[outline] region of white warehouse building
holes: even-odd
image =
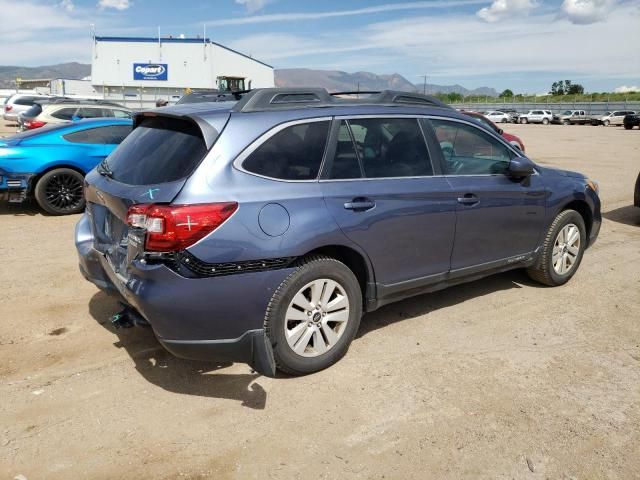
[[[161,37],[152,38],[132,37],[105,37],[96,36],[93,43],[91,83],[99,96],[135,108],[155,106],[156,100],[166,100],[172,104],[189,90],[241,90],[274,86],[274,74],[273,67],[248,56],[205,38]]]

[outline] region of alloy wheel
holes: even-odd
[[[334,347],[345,331],[349,316],[349,300],[343,286],[331,279],[322,278],[312,281],[300,289],[293,298],[287,309],[284,324],[284,331],[289,347],[297,354],[304,357],[315,357],[323,354]]]
[[[72,210],[78,207],[83,202],[83,187],[81,179],[73,175],[62,173],[52,177],[46,185],[45,192],[47,201],[51,207],[61,211]]]
[[[561,229],[556,238],[553,249],[552,258],[553,268],[557,274],[564,275],[570,272],[573,268],[578,258],[580,251],[580,230],[575,224],[569,223]]]

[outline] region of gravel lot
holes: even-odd
[[[44,215],[33,206],[0,206],[0,246],[3,258],[0,297],[4,319],[0,324],[0,478],[100,478],[331,479],[448,478],[640,478],[640,210],[631,207],[634,182],[640,168],[640,132],[615,127],[510,125],[505,129],[522,137],[532,158],[543,164],[583,171],[600,183],[605,218],[598,242],[587,252],[577,275],[563,288],[543,288],[516,271],[390,305],[365,317],[359,334],[346,357],[333,368],[304,378],[263,378],[244,365],[186,362],[164,352],[148,329],[113,330],[108,320],[119,306],[79,276],[72,230],[78,216],[57,218]]]

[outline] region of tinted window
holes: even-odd
[[[357,119],[349,120],[348,124],[351,129],[357,152],[365,177],[370,178],[399,177],[426,176],[434,175],[424,139],[417,119],[407,118],[376,118],[374,119]]]
[[[51,113],[51,116],[58,119],[71,121],[73,118],[75,114],[77,109],[75,108],[63,108]]]
[[[132,185],[144,185],[176,181],[189,175],[196,167],[207,153],[207,148],[199,128],[190,122],[162,117],[145,118],[106,160],[115,180]]]
[[[362,178],[362,173],[357,153],[351,135],[348,124],[343,120],[340,125],[338,135],[335,154],[331,164],[328,177],[332,179],[341,179]],[[358,126],[356,126],[355,131],[358,132]]]
[[[35,101],[43,99],[47,97],[41,97],[28,96],[24,97],[19,97],[15,99],[12,103],[19,105],[32,105]]]
[[[308,180],[315,179],[318,175],[323,156],[330,123],[329,121],[321,121],[301,124],[290,126],[273,135],[255,150],[243,163],[243,168],[249,172],[273,178],[289,180]]]
[[[505,173],[511,158],[511,153],[506,146],[488,134],[473,126],[456,122],[441,120],[432,120],[431,123],[433,127],[445,161],[445,173],[456,175],[476,175]]]
[[[132,127],[127,125],[115,125],[111,126],[99,127],[70,133],[63,136],[66,140],[73,143],[94,144],[120,144],[128,134],[131,133]]]

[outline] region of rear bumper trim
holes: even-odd
[[[258,329],[248,331],[239,337],[234,339],[202,340],[174,340],[157,338],[164,348],[177,357],[193,360],[212,361],[226,361],[246,363],[259,373],[271,377],[275,375],[276,368],[272,347],[264,330]]]

